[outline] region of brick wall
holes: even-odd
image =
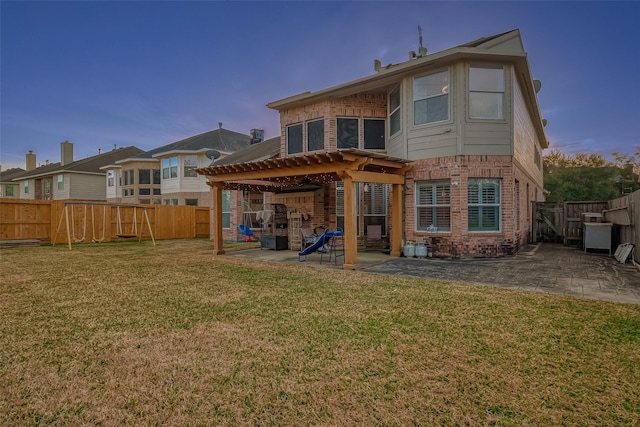
[[[528,239],[528,231],[531,218],[530,208],[531,202],[536,200],[541,192],[527,174],[513,162],[511,156],[452,156],[417,161],[413,163],[414,168],[407,176],[405,192],[405,240],[430,243],[435,256],[470,257],[491,257],[515,254]],[[451,180],[451,232],[432,232],[416,231],[415,210],[415,182],[431,180]],[[468,228],[467,201],[468,181],[473,178],[497,178],[501,180],[501,228],[499,232],[470,232]],[[515,185],[518,180],[519,203],[515,202]],[[516,225],[516,208],[518,208],[517,221]]]

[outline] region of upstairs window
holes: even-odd
[[[57,189],[60,190],[64,190],[64,178],[63,174],[58,174],[57,177]]]
[[[469,114],[470,118],[485,119],[504,119],[503,107],[504,91],[504,71],[502,67],[493,68],[485,67],[470,67],[469,74]]]
[[[448,71],[445,71],[417,77],[414,78],[413,87],[414,125],[426,124],[448,120],[449,118],[449,75]]]
[[[197,177],[197,174],[195,170],[197,167],[197,156],[193,155],[187,155],[189,156],[184,156],[183,161],[183,177]]]
[[[178,159],[179,158],[175,157],[168,158],[162,159],[162,178],[165,179],[178,178]]]
[[[372,149],[383,150],[386,148],[385,143],[385,120],[379,119],[364,119],[364,149]]]
[[[29,193],[29,181],[24,181],[24,193],[27,194]]]
[[[468,227],[469,231],[500,231],[500,179],[469,179],[468,186]]]
[[[287,127],[287,154],[293,154],[302,153],[303,149],[303,124],[295,124]]]
[[[159,169],[154,169],[152,170],[153,174],[153,183],[154,185],[158,185],[161,184],[160,171]]]
[[[340,149],[359,148],[358,118],[339,118],[336,120],[337,130],[337,148]]]
[[[389,132],[390,136],[394,135],[401,130],[400,103],[400,86],[398,85],[390,92],[388,101],[389,109]]]
[[[108,170],[107,173],[107,186],[109,187],[113,187],[115,183],[115,174],[113,170]]]
[[[307,151],[315,151],[324,149],[324,119],[307,122]]]

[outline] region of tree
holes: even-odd
[[[567,155],[557,150],[553,150],[543,157],[544,165],[544,187],[547,192],[547,201],[610,200],[630,192],[640,189],[637,173],[640,168],[640,146],[637,146],[635,154],[631,155],[613,153],[614,162],[607,161],[601,154],[578,153],[573,155]]]

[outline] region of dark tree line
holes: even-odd
[[[640,173],[640,146],[637,146],[634,154],[612,153],[613,161],[609,161],[599,154],[578,153],[571,155],[564,154],[558,150],[553,150],[543,156],[544,172],[544,185],[547,201],[577,201],[610,200],[640,189],[640,184],[638,180]]]

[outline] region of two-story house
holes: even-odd
[[[220,158],[250,145],[252,136],[228,130],[222,128],[222,123],[218,123],[220,128],[177,141],[116,162],[103,168],[106,172],[106,183],[107,201],[117,203],[129,203],[210,206],[210,189],[206,184],[206,179],[196,174],[195,169],[210,165],[214,159]]]
[[[316,92],[307,92],[267,104],[280,113],[281,148],[279,158],[233,165],[213,165],[198,171],[209,179],[214,199],[213,230],[214,249],[222,252],[221,208],[216,203],[225,189],[266,190],[275,198],[284,191],[292,191],[301,184],[318,184],[320,188],[311,192],[311,224],[343,228],[345,236],[345,269],[356,266],[358,244],[362,245],[370,231],[382,228],[381,237],[388,240],[392,255],[399,256],[405,241],[425,241],[436,256],[499,256],[512,254],[531,239],[532,203],[543,200],[542,150],[548,146],[536,93],[540,88],[540,82],[533,80],[519,30],[514,30],[430,54],[421,46],[418,52],[410,52],[408,61],[384,66],[376,60],[373,75]]]
[[[0,198],[20,198],[20,185],[12,180],[18,178],[26,173],[25,169],[19,168],[12,168],[5,170],[0,170]]]
[[[34,152],[27,153],[27,172],[12,180],[18,184],[21,199],[49,200],[96,200],[103,201],[107,199],[104,186],[105,172],[100,169],[104,166],[115,162],[120,159],[133,156],[143,152],[139,148],[132,146],[111,150],[78,160],[74,160],[73,144],[68,141],[64,141],[60,144],[62,161],[35,167],[36,159]]]

